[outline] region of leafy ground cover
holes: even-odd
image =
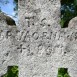
[[[0,77],[18,77],[18,66],[9,66],[8,69],[7,73]]]
[[[68,73],[68,69],[66,68],[59,68],[58,71],[58,76],[56,77],[70,77]]]

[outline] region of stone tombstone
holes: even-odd
[[[7,72],[7,67],[10,66],[14,65],[18,65],[18,56],[17,45],[18,45],[16,40],[15,37],[17,33],[17,30],[15,22],[13,19],[4,13],[2,12],[0,12],[0,77]]]
[[[60,23],[60,9],[61,5],[60,0],[19,0],[19,21],[21,28],[19,40],[21,41],[22,49],[20,57],[19,68],[20,72],[19,73],[19,77],[57,77],[58,69],[58,68],[62,67],[63,68],[68,68],[68,71],[71,77],[77,77],[77,60],[76,56],[77,56],[77,26],[76,20],[77,22],[77,17],[72,19],[70,22],[68,27],[66,28],[61,28]]]
[[[0,75],[4,74],[6,71],[7,66],[14,65],[18,65],[19,67],[19,77],[57,77],[58,72],[58,68],[68,68],[68,72],[71,77],[77,77],[77,57],[76,59],[77,53],[77,17],[73,18],[69,23],[67,28],[61,28],[60,21],[60,9],[61,5],[60,0],[19,0],[18,6],[18,10],[19,22],[18,26],[15,26],[15,22],[14,24],[9,24],[7,23],[6,18],[7,15],[0,15],[0,53]],[[13,19],[12,22],[14,22]],[[16,30],[19,29],[19,31]]]

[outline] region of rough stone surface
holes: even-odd
[[[0,77],[1,77],[1,75],[5,74],[7,70],[8,65],[9,66],[17,64],[16,65],[18,64],[18,59],[19,61],[18,57],[17,44],[18,46],[17,41],[15,38],[16,35],[18,30],[17,31],[16,25],[10,25],[12,24],[8,25],[6,19],[7,18],[9,22],[15,22],[15,21],[4,13],[0,13]]]
[[[20,34],[20,38],[22,45],[22,49],[20,57],[20,72],[19,77],[57,77],[58,68],[62,67],[64,68],[68,68],[68,71],[71,77],[77,77],[77,57],[76,59],[77,53],[77,22],[77,17],[73,19],[69,22],[69,27],[67,28],[61,28],[60,25],[60,0],[23,0],[19,0],[19,21],[22,31],[21,29],[19,36]]]
[[[64,67],[62,68],[68,68],[68,71],[71,77],[77,77],[77,57],[76,59],[77,53],[77,17],[73,18],[69,23],[69,24],[68,28],[61,28],[60,23],[60,0],[19,0],[19,25],[20,31],[17,33],[17,28],[14,26],[3,27],[7,25],[5,21],[4,20],[4,25],[3,23],[2,25],[3,21],[0,21],[0,26],[2,27],[3,31],[1,34],[0,49],[1,49],[0,52],[1,52],[0,55],[1,58],[0,63],[1,66],[0,67],[1,70],[0,75],[3,74],[6,69],[5,68],[10,65],[15,65],[16,63],[19,67],[19,77],[57,77],[58,68]],[[7,32],[10,32],[6,30],[10,30],[11,34]],[[9,56],[4,56],[7,55]],[[2,32],[2,30],[0,31]],[[14,33],[15,31],[16,33]],[[13,27],[15,28],[12,28]],[[7,34],[9,35],[6,35]]]

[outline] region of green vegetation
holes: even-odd
[[[66,68],[59,68],[58,71],[58,76],[56,77],[70,77],[68,73],[68,69]]]
[[[18,77],[18,66],[9,66],[8,69],[7,73],[4,75],[0,77]]]
[[[77,16],[77,0],[61,0],[61,22],[60,23],[62,28],[68,27],[68,24],[71,19]]]

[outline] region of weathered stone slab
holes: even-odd
[[[22,46],[22,52],[20,56],[21,56],[20,63],[20,77],[57,77],[57,72],[58,68],[62,67],[67,68],[68,68],[69,74],[72,76],[70,77],[75,77],[77,76],[76,72],[76,63],[77,65],[76,57],[77,53],[76,55],[77,44],[76,35],[77,31],[75,27],[76,27],[77,24],[71,23],[77,20],[74,20],[76,19],[71,20],[68,28],[61,28],[60,25],[60,0],[32,0],[23,0],[24,2],[24,3],[20,0],[19,1],[19,18],[20,26],[23,27],[20,33],[21,33],[20,38]],[[74,28],[73,26],[74,24]]]
[[[18,57],[17,44],[18,46],[17,40],[15,38],[17,34],[17,30],[18,31],[16,27],[15,22],[12,18],[8,16],[4,13],[0,13],[0,77],[4,74],[6,73],[8,65],[9,66],[17,64],[16,65],[18,64],[18,59],[19,61]],[[7,22],[8,20],[11,24],[7,24]],[[6,20],[7,18],[7,21]]]
[[[4,18],[6,17],[5,14],[2,20],[0,17],[1,21],[0,22],[0,70],[0,75],[4,74],[6,71],[7,66],[14,65],[18,65],[19,67],[19,77],[57,77],[58,69],[59,68],[63,67],[64,68],[68,68],[68,71],[71,77],[77,77],[77,58],[76,60],[77,52],[77,23],[77,19],[76,17],[72,19],[69,23],[69,24],[68,28],[61,28],[60,23],[60,0],[19,0],[19,26],[12,25],[12,26],[7,24],[5,19]],[[19,28],[19,33],[17,29],[17,28]]]

